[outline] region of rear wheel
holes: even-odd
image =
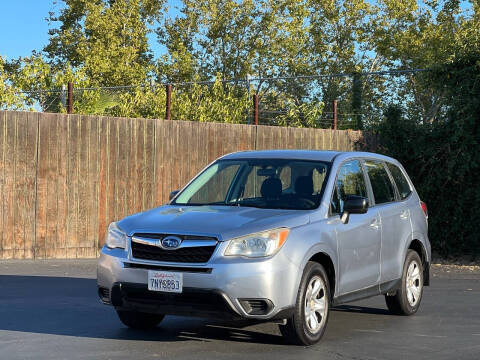
[[[130,328],[137,329],[151,329],[156,327],[163,319],[165,315],[157,314],[153,314],[134,311],[117,310],[117,314],[121,322],[125,325]]]
[[[322,265],[314,262],[308,262],[304,272],[297,296],[294,314],[288,321],[286,325],[280,325],[280,331],[287,341],[294,344],[303,345],[312,345],[318,342],[323,335],[328,321],[330,302],[330,289],[327,275]]]
[[[388,308],[393,314],[402,315],[412,315],[418,311],[423,293],[423,269],[422,262],[417,252],[412,250],[408,250],[404,266],[402,277],[402,285],[393,296],[385,295],[386,303]]]

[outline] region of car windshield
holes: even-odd
[[[175,199],[171,204],[178,205],[208,205],[241,206],[277,209],[292,209],[305,210],[317,208],[320,202],[330,167],[330,163],[317,161],[266,159],[247,159],[243,160],[220,160],[211,165],[190,183]]]

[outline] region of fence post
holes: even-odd
[[[166,108],[165,119],[167,120],[171,120],[171,98],[172,86],[171,84],[167,84],[166,87]]]
[[[73,114],[73,84],[72,82],[68,82],[67,95],[68,99],[67,104],[67,113],[69,114]]]
[[[259,95],[255,94],[253,96],[254,116],[254,124],[257,125],[258,125],[258,96]]]
[[[335,98],[332,103],[333,121],[333,130],[337,130],[337,122],[338,118],[337,107],[337,101]]]
[[[361,113],[362,109],[362,95],[363,89],[362,82],[362,78],[360,73],[353,73],[352,96],[352,108],[354,115],[356,130],[363,130],[363,122]]]

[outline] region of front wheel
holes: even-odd
[[[422,262],[417,252],[412,250],[408,250],[402,275],[401,286],[393,296],[385,295],[385,298],[388,309],[394,314],[399,315],[412,315],[417,312],[418,308],[419,308],[423,293],[423,269]]]
[[[328,321],[330,302],[330,289],[327,275],[322,265],[314,262],[308,262],[304,272],[297,296],[294,314],[288,321],[286,325],[280,325],[280,333],[291,343],[302,345],[312,345],[318,342],[323,335]]]
[[[137,329],[151,329],[156,327],[163,319],[164,315],[139,312],[135,311],[117,310],[117,314],[121,322],[125,325],[130,328]]]

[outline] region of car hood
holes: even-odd
[[[226,206],[178,206],[166,205],[127,217],[118,222],[118,226],[130,236],[136,233],[159,233],[182,234],[192,234],[217,237],[221,240],[227,240],[231,238],[278,227],[297,227],[309,222],[309,211],[301,210],[262,209],[248,207]]]

